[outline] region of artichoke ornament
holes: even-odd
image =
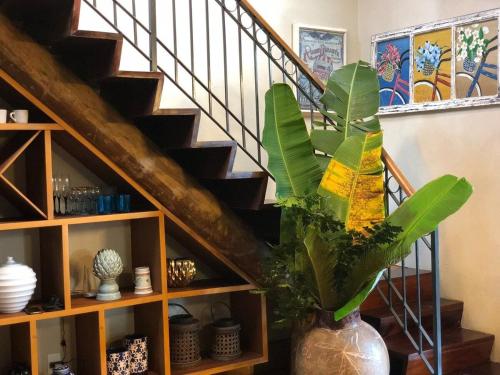
[[[93,267],[93,272],[95,276],[99,278],[101,282],[98,291],[97,300],[109,301],[112,300],[120,299],[121,297],[118,284],[116,282],[116,278],[123,272],[123,263],[118,253],[112,249],[100,249],[94,258]]]

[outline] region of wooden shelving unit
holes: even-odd
[[[150,374],[215,374],[253,365],[267,361],[265,299],[261,296],[248,293],[255,285],[241,277],[195,281],[190,287],[167,290],[166,260],[169,253],[165,240],[171,227],[166,222],[164,209],[128,184],[129,180],[72,137],[60,124],[46,122],[38,122],[31,124],[0,124],[0,195],[18,211],[18,215],[3,215],[0,211],[0,239],[14,235],[24,236],[28,234],[37,240],[28,243],[22,251],[31,255],[21,262],[33,267],[37,273],[38,283],[34,301],[29,305],[36,305],[56,294],[64,304],[64,309],[33,315],[22,313],[0,315],[0,337],[10,337],[10,361],[29,364],[32,374],[42,374],[41,361],[40,330],[49,322],[61,319],[70,320],[75,329],[72,345],[76,348],[76,365],[79,375],[106,374],[106,350],[112,342],[109,331],[115,323],[114,316],[123,310],[133,316],[134,332],[146,334],[150,339]],[[221,294],[230,300],[232,311],[242,324],[242,357],[232,361],[222,362],[206,358],[196,367],[180,370],[171,368],[169,359],[168,304],[171,300],[187,299]],[[82,297],[72,297],[71,290],[74,232],[105,228],[116,223],[124,224],[130,233],[128,255],[131,262],[130,267],[150,266],[154,294],[143,296],[135,295],[131,284],[121,285],[122,298],[116,301],[102,302]],[[53,148],[56,143],[107,183],[131,194],[137,204],[130,213],[84,216],[54,216],[52,195]],[[22,172],[22,178],[18,181],[18,175],[10,172],[15,163]],[[8,253],[18,259],[22,258],[17,248],[9,248]],[[42,112],[35,117],[47,122]],[[0,372],[6,368],[0,357]],[[37,258],[38,264],[29,263]],[[233,273],[234,265],[228,267]]]

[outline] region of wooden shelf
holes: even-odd
[[[138,212],[118,213],[99,215],[75,216],[58,216],[54,219],[57,223],[64,224],[72,225],[79,224],[86,224],[119,221],[134,220],[148,218],[153,218],[158,217],[162,214],[158,211],[142,211]]]
[[[83,311],[90,311],[109,310],[111,309],[127,307],[154,302],[162,301],[163,297],[161,293],[157,292],[147,295],[137,295],[132,291],[121,291],[122,299],[111,301],[99,301],[94,298],[76,297],[71,299],[71,310],[80,314]]]
[[[39,131],[44,130],[57,131],[61,131],[65,130],[58,124],[54,123],[30,123],[26,124],[16,123],[0,123],[0,131]]]
[[[191,375],[212,374],[235,369],[243,367],[252,366],[266,361],[265,357],[260,354],[252,352],[244,352],[240,358],[228,361],[219,361],[208,358],[203,358],[201,362],[197,365],[192,367],[180,369],[181,368],[172,368],[171,373],[173,375]]]
[[[189,287],[181,288],[169,288],[167,294],[168,299],[173,299],[191,297],[207,295],[228,293],[233,292],[249,290],[252,290],[256,288],[253,284],[240,284],[223,280],[194,280]]]

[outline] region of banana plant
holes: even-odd
[[[467,201],[473,189],[465,179],[447,175],[430,182],[418,191],[387,217],[384,205],[384,185],[381,153],[383,140],[377,113],[379,100],[377,74],[366,62],[360,62],[346,66],[332,73],[321,100],[327,109],[321,112],[332,121],[331,130],[314,130],[309,134],[298,104],[290,87],[284,84],[274,84],[267,93],[263,143],[269,155],[269,169],[276,179],[277,195],[283,208],[281,228],[281,249],[294,252],[292,258],[301,260],[287,263],[283,276],[288,281],[279,285],[291,286],[290,274],[299,275],[300,280],[312,284],[300,289],[301,293],[311,293],[300,301],[315,301],[311,308],[318,307],[335,312],[335,320],[342,319],[361,304],[375,287],[385,268],[402,260],[409,254],[412,244],[419,238],[434,230],[441,221],[458,210]],[[298,202],[309,196],[318,196],[327,203],[310,215],[314,219],[293,218],[289,202]],[[331,160],[320,159],[315,155],[314,148],[331,156]],[[280,273],[271,268],[274,279]],[[274,266],[281,260],[275,259]]]

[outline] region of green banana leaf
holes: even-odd
[[[276,195],[280,198],[291,196],[303,196],[316,190],[322,177],[322,171],[316,159],[303,116],[291,88],[285,84],[274,84],[265,95],[265,125],[263,133],[263,144],[269,156],[268,167],[276,181]]]
[[[382,222],[385,218],[384,190],[383,181],[383,168],[381,160],[382,142],[382,132],[353,135],[346,139],[338,148],[325,173],[318,189],[319,195],[330,196],[329,205],[339,220],[345,222],[346,229],[351,230],[363,231],[365,227],[370,227],[377,223]]]
[[[379,84],[376,72],[367,62],[360,61],[357,63],[349,64],[333,72],[328,80],[326,89],[320,100],[327,107],[328,111],[333,111],[336,113],[326,112],[321,112],[326,116],[333,120],[337,125],[337,129],[343,129],[344,138],[360,132],[376,132],[380,131],[380,124],[378,118],[375,116],[378,110],[379,102]]]
[[[395,242],[379,250],[365,255],[351,268],[351,272],[346,278],[347,282],[339,298],[346,301],[345,307],[336,312],[336,318],[344,315],[349,308],[359,306],[368,296],[367,290],[373,289],[382,270],[404,259],[411,251],[412,244],[419,238],[436,229],[439,223],[460,209],[470,196],[473,190],[471,184],[465,179],[449,175],[445,175],[428,183],[409,198],[393,213],[386,219],[391,225],[401,227],[402,231]]]
[[[344,140],[344,136],[342,132],[337,131],[318,129],[313,129],[311,132],[311,140],[313,147],[317,150],[333,156],[337,150]]]
[[[309,226],[304,241],[313,269],[322,308],[328,310],[333,310],[334,307],[337,301],[337,293],[335,288],[334,275],[333,271],[337,263],[337,259],[335,250],[332,245],[323,240],[319,235],[317,227]]]

